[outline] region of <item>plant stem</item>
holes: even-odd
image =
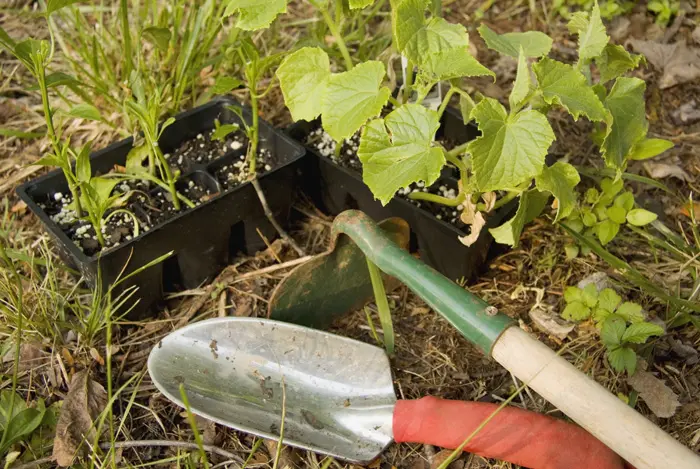
[[[200,434],[197,428],[195,417],[191,410],[185,389],[183,383],[180,383],[179,388],[180,396],[184,405],[186,409],[188,420],[192,429],[194,436],[195,441],[199,450],[201,459],[205,469],[209,469],[209,464],[204,448],[203,442]]]
[[[148,143],[159,161],[161,170],[168,185],[168,189],[171,195],[174,208],[177,210],[181,209],[180,199],[175,186],[175,180],[173,176],[168,162],[164,156],[157,141],[154,141],[153,136],[148,137]]]
[[[389,307],[386,293],[380,271],[376,265],[367,257],[367,263],[375,298],[375,302],[377,306],[378,314],[382,328],[384,337],[384,344],[388,354],[394,354],[394,334],[390,308]]]
[[[460,193],[457,197],[453,198],[448,198],[434,194],[425,192],[413,192],[408,195],[408,199],[416,200],[420,200],[439,204],[452,207],[456,207],[464,202],[466,198],[466,194]]]
[[[446,158],[451,161],[453,161],[450,159],[458,156],[462,154],[467,150],[470,143],[471,142],[466,142],[464,143],[459,145],[454,148],[453,149],[446,152]]]
[[[249,91],[251,103],[252,117],[252,122],[248,157],[249,163],[249,173],[252,177],[256,177],[256,163],[259,134],[258,97],[256,93],[256,90],[251,88]]]
[[[321,12],[322,16],[328,27],[335,39],[339,49],[344,59],[346,68],[347,71],[351,70],[354,66],[350,55],[346,45],[337,25],[331,17],[327,9],[323,8],[322,7]]]
[[[414,64],[408,59],[406,67],[406,79],[404,85],[403,103],[409,102],[413,90]]]
[[[441,104],[438,110],[438,114],[440,118],[441,118],[449,104],[451,98],[456,92],[454,87],[451,87],[445,95]]]

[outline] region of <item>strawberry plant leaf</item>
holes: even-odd
[[[440,123],[438,113],[417,104],[406,104],[393,111],[384,119],[376,119],[368,123],[363,130],[358,153],[363,166],[363,179],[374,195],[385,206],[399,188],[406,187],[414,182],[423,181],[428,185],[434,183],[446,161],[443,149],[431,145]]]
[[[644,81],[636,78],[617,78],[605,102],[605,106],[611,114],[612,122],[608,125],[602,147],[602,151],[607,166],[615,168],[622,169],[630,152],[638,142],[645,138],[648,128],[648,123],[646,117],[644,94],[646,86]]]
[[[614,201],[615,206],[623,208],[626,215],[634,206],[634,195],[630,192],[624,192],[616,197]]]
[[[550,192],[558,201],[557,213],[555,218],[555,222],[567,217],[571,214],[576,204],[576,195],[574,188],[580,181],[580,177],[578,172],[573,166],[568,163],[559,161],[550,167],[545,166],[540,174],[535,177],[537,190]]]
[[[102,118],[98,110],[93,106],[89,104],[85,103],[81,103],[76,105],[67,112],[68,115],[72,117],[90,120],[97,121],[102,121]]]
[[[591,309],[583,303],[578,302],[574,302],[568,304],[563,311],[561,315],[564,319],[574,321],[581,321],[585,320],[589,318],[591,314]]]
[[[638,67],[641,61],[645,58],[641,55],[630,54],[623,46],[619,45],[607,44],[603,50],[600,56],[596,58],[595,62],[599,70],[600,76],[600,83],[605,83],[616,78],[621,76],[625,73]]]
[[[626,324],[625,319],[615,314],[611,314],[603,323],[601,331],[601,341],[608,347],[613,347],[621,344],[621,340],[626,328]]]
[[[390,97],[390,90],[386,87],[380,87],[385,74],[384,64],[376,61],[369,61],[358,65],[349,71],[331,75],[328,79],[323,101],[322,116],[323,127],[337,142],[349,138],[363,125],[370,119],[378,115]]]
[[[322,97],[324,96],[327,82],[331,75],[329,57],[321,48],[304,47],[290,55],[282,62],[276,73],[284,96],[285,102],[291,113],[294,121],[303,120],[311,121],[320,115],[322,111]]]
[[[241,29],[251,31],[262,29],[267,27],[275,20],[278,15],[286,12],[287,8],[287,0],[229,0],[224,13],[225,18],[238,12],[239,16],[236,26]]]
[[[554,133],[546,117],[538,111],[530,110],[523,111],[508,116],[504,107],[494,98],[484,98],[472,111],[471,117],[476,120],[482,135],[471,142],[468,147],[473,159],[473,169],[478,187],[482,192],[514,187],[541,173],[548,149],[554,140]]]
[[[78,3],[83,0],[48,0],[46,8],[46,15],[47,17],[59,10],[73,4]]]
[[[604,288],[600,293],[598,297],[598,307],[610,312],[614,311],[617,307],[621,301],[621,297],[611,288]]]
[[[592,59],[601,55],[610,38],[607,36],[605,27],[601,19],[599,5],[595,3],[590,15],[576,15],[568,25],[570,31],[578,35],[579,49],[579,64],[586,64]]]
[[[503,244],[507,244],[513,247],[517,246],[522,231],[525,225],[538,216],[546,203],[548,196],[545,194],[536,190],[530,190],[522,193],[520,197],[519,206],[515,215],[505,223],[498,227],[489,230],[496,242]]]
[[[596,323],[599,328],[601,325],[612,313],[608,310],[604,308],[600,307],[596,307],[592,312],[591,317]]]
[[[156,27],[148,27],[143,30],[143,36],[146,40],[154,45],[163,52],[167,52],[172,35],[170,30],[166,28]]]
[[[521,46],[519,54],[516,77],[509,98],[509,102],[511,110],[518,108],[523,105],[523,103],[532,89],[532,83],[529,66],[524,51]]]
[[[600,222],[596,227],[596,234],[602,245],[604,246],[614,239],[619,231],[620,225],[609,218]]]
[[[584,303],[583,295],[583,291],[577,287],[570,286],[565,288],[564,294],[564,298],[567,303],[578,302]]]
[[[628,212],[626,216],[626,220],[632,225],[637,226],[643,226],[648,224],[652,222],[657,219],[657,215],[655,213],[642,209],[633,209]]]
[[[603,121],[606,116],[606,110],[602,103],[588,84],[583,74],[572,66],[545,57],[533,66],[545,103],[562,105],[576,120],[583,114],[592,121]]]
[[[634,323],[642,322],[644,320],[644,316],[640,305],[632,302],[624,302],[615,310],[615,314],[625,319],[627,322]]]
[[[456,78],[480,76],[491,76],[495,78],[495,74],[476,60],[469,52],[467,47],[459,47],[426,55],[422,64],[422,69],[436,81],[449,80]]]
[[[607,351],[608,360],[613,369],[618,372],[627,371],[629,375],[635,374],[637,358],[635,351],[627,347],[615,347]]]
[[[583,300],[584,304],[589,307],[595,307],[598,301],[598,292],[597,287],[595,283],[591,283],[587,285],[582,289]]]
[[[547,55],[551,49],[552,45],[552,39],[544,33],[537,31],[507,33],[499,35],[482,23],[477,30],[489,48],[502,54],[517,58],[520,54],[521,47],[526,57],[539,57]]]
[[[618,224],[624,224],[626,221],[626,212],[623,207],[615,206],[611,206],[606,209],[606,213],[609,218],[614,222]]]
[[[629,159],[634,160],[643,160],[651,158],[660,154],[674,147],[673,142],[662,139],[645,138],[634,145],[629,155]]]
[[[647,322],[640,322],[629,325],[622,337],[622,342],[641,344],[645,343],[647,339],[653,336],[659,336],[663,334],[664,330],[661,326]]]

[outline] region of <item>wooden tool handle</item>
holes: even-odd
[[[548,416],[509,406],[502,409],[470,439],[464,450],[485,457],[498,459],[534,469],[623,469],[623,461],[619,456],[580,427]],[[451,449],[457,448],[498,409],[499,404],[446,400],[430,397],[415,400],[398,401],[394,410],[393,429],[395,441],[430,444]]]
[[[506,330],[495,344],[492,353],[494,359],[572,419],[638,469],[672,468],[677,469],[700,469],[700,457],[673,438],[599,384],[541,343],[516,326]]]

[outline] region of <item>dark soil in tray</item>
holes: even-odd
[[[245,151],[248,145],[248,140],[243,131],[238,130],[229,134],[222,140],[212,140],[213,130],[209,132],[201,133],[193,139],[186,141],[171,153],[165,153],[164,156],[168,161],[172,169],[179,169],[182,175],[192,170],[193,166],[197,164],[205,165],[233,151]]]
[[[463,231],[470,229],[460,220],[459,215],[463,207],[449,207],[435,203],[410,199],[407,195],[413,192],[427,192],[453,199],[457,194],[457,187],[453,181],[440,180],[427,188],[423,182],[411,184],[408,188],[399,190],[396,196],[406,200],[419,207],[435,215],[437,219],[443,220],[452,224]],[[339,155],[335,155],[336,143],[332,137],[325,132],[319,127],[309,133],[306,144],[315,148],[322,157],[327,157],[340,166],[362,174],[362,166],[357,154],[359,146],[360,133],[358,132],[345,142]],[[438,140],[448,150],[456,146],[452,140]]]
[[[229,190],[245,182],[250,174],[249,169],[249,164],[245,158],[244,152],[243,154],[232,156],[231,161],[218,168],[212,172],[224,190]],[[260,148],[258,152],[256,164],[256,173],[260,176],[279,166],[280,162],[278,158],[265,148]]]

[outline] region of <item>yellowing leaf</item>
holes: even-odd
[[[641,306],[635,303],[629,302],[624,302],[616,309],[615,314],[621,317],[627,321],[627,322],[634,323],[642,322],[644,319]]]
[[[544,100],[549,104],[559,104],[565,107],[576,121],[582,113],[592,121],[603,121],[606,116],[606,109],[593,90],[587,83],[583,74],[572,66],[547,58],[543,58],[533,66]]]
[[[607,219],[600,222],[595,228],[596,234],[602,245],[606,245],[613,240],[619,231],[620,225],[612,220]]]
[[[532,31],[521,33],[518,32],[499,35],[482,23],[477,30],[488,47],[502,54],[514,57],[519,57],[521,47],[526,57],[539,57],[547,55],[551,49],[552,45],[552,39],[544,33],[537,31]]]
[[[554,139],[554,134],[546,117],[538,111],[530,110],[518,112],[514,115],[508,115],[504,107],[495,99],[485,98],[473,109],[471,117],[476,120],[482,135],[468,144],[472,155],[475,177],[479,191],[500,190],[518,185],[541,173],[547,151]]]
[[[648,224],[652,222],[657,219],[657,215],[655,213],[642,209],[631,209],[627,214],[626,218],[628,222],[632,225],[637,226],[643,226]]]
[[[587,63],[592,59],[600,56],[609,40],[605,27],[601,19],[599,6],[596,2],[590,15],[576,15],[569,25],[570,31],[575,32],[579,38],[579,63],[583,64]]]
[[[322,124],[327,133],[337,141],[341,141],[350,137],[363,125],[370,119],[378,115],[390,97],[390,90],[386,87],[380,87],[385,74],[385,69],[383,63],[376,61],[369,61],[358,65],[349,71],[333,75],[329,77],[323,99],[322,116]]]
[[[561,314],[564,319],[576,321],[582,321],[589,318],[591,314],[591,309],[587,306],[582,303],[578,302],[574,302],[568,304]]]
[[[627,158],[634,146],[645,137],[648,129],[645,106],[644,93],[646,85],[642,80],[635,78],[628,78],[622,77],[617,79],[605,101],[605,106],[610,113],[612,120],[607,129],[607,133],[603,142],[602,150],[607,166],[620,169],[624,167]]]
[[[555,218],[555,222],[569,216],[575,207],[576,201],[576,194],[573,189],[580,181],[580,177],[577,170],[570,164],[563,162],[557,162],[550,167],[545,167],[540,175],[536,176],[536,187],[541,191],[548,191],[558,200],[557,214]]]
[[[289,55],[281,64],[276,73],[279,80],[285,101],[295,121],[302,120],[312,121],[322,113],[322,99],[325,93],[327,81],[331,75],[329,57],[322,49],[318,48],[305,47]]]
[[[236,27],[245,30],[256,30],[265,28],[269,26],[279,14],[285,13],[287,8],[287,0],[229,0],[223,17],[227,17],[238,12],[239,16]]]
[[[363,166],[363,179],[376,198],[386,205],[399,188],[406,187],[414,182],[423,181],[428,185],[432,184],[439,176],[442,168],[446,161],[442,148],[432,146],[432,142],[439,125],[439,117],[437,113],[417,104],[406,104],[389,114],[384,120],[380,119],[373,120],[366,125],[362,134],[358,154]]]

